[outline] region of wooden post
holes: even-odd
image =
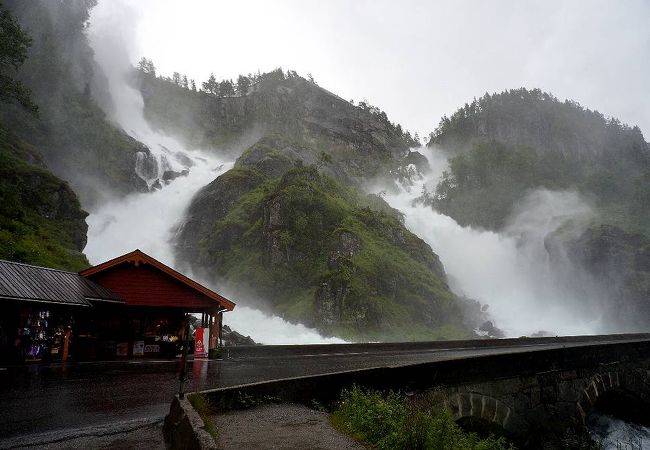
[[[186,365],[188,352],[189,340],[189,333],[190,329],[189,324],[189,314],[186,314],[185,319],[185,328],[183,349],[181,361],[181,366],[179,374],[179,380],[180,384],[179,389],[179,396],[181,399],[184,398],[184,385],[186,373]]]
[[[218,345],[218,333],[216,325],[217,323],[214,314],[210,314],[209,324],[210,332],[210,349],[216,349]]]
[[[223,311],[219,311],[218,316],[219,317],[218,322],[219,346],[223,347]]]
[[[66,329],[64,332],[63,337],[63,341],[62,362],[66,362],[68,358],[70,340],[71,336],[72,333],[70,329]]]

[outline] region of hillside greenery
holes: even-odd
[[[171,131],[186,137],[195,147],[217,147],[229,144],[243,133],[260,126],[267,131],[280,131],[293,137],[301,137],[304,132],[300,126],[306,100],[316,94],[325,94],[330,100],[347,103],[350,109],[366,119],[372,117],[388,130],[392,141],[392,145],[412,147],[419,145],[419,139],[389,120],[385,112],[365,101],[360,101],[355,108],[353,100],[347,102],[319,87],[310,76],[304,78],[294,71],[280,68],[264,73],[252,73],[239,75],[236,81],[225,79],[218,82],[213,74],[197,88],[197,82],[175,71],[171,78],[157,73],[153,61],[142,58],[134,74],[134,82],[138,84],[145,100],[145,113],[152,123],[167,131]]]
[[[36,149],[23,142],[4,126],[0,124],[0,209],[0,259],[22,262],[65,269],[78,270],[89,265],[82,251],[86,241],[87,226],[85,222],[86,213],[81,210],[77,197],[65,182],[56,177],[43,166],[41,156]],[[12,105],[34,118],[38,109],[31,99],[30,91],[16,76],[26,58],[31,39],[11,14],[0,3],[0,101],[3,106]]]
[[[31,99],[40,113],[36,116],[17,102],[0,104],[0,121],[22,140],[38,149],[49,169],[62,178],[68,180],[87,206],[101,200],[106,192],[122,195],[130,192],[146,190],[146,185],[134,172],[135,152],[145,150],[142,145],[109,122],[96,100],[109,96],[103,76],[94,60],[86,35],[90,9],[96,4],[96,0],[84,0],[65,2],[51,2],[44,0],[5,0],[3,3],[29,37],[31,45],[25,52],[23,63],[15,72],[15,79],[31,93]]]
[[[0,127],[0,209],[0,259],[15,261],[69,270],[79,270],[90,266],[82,251],[86,241],[87,226],[85,222],[86,213],[82,211],[76,196],[67,184],[55,176],[39,163],[40,156],[33,148],[22,142],[3,127]]]
[[[222,216],[213,218],[200,232],[198,264],[211,274],[269,301],[266,306],[286,319],[314,326],[326,333],[349,338],[403,340],[462,337],[467,335],[455,297],[448,288],[442,266],[427,244],[405,229],[398,215],[370,210],[367,200],[355,191],[318,172],[315,167],[302,167],[298,165],[280,177],[269,178],[254,168],[246,167],[235,168],[216,180],[215,184],[229,186],[235,200]],[[185,239],[197,239],[192,228],[186,232]]]
[[[181,137],[190,147],[208,148],[214,151],[236,155],[262,138],[274,135],[280,135],[300,148],[301,157],[308,165],[317,163],[321,155],[326,155],[328,174],[347,184],[361,183],[363,178],[383,176],[399,165],[401,160],[407,156],[410,148],[419,144],[411,134],[389,120],[385,112],[365,102],[356,105],[335,95],[293,71],[276,70],[266,73],[238,77],[246,88],[236,87],[225,94],[219,89],[206,87],[196,90],[185,86],[182,76],[175,79],[156,75],[154,67],[134,71],[134,82],[140,87],[145,105],[145,115],[151,124],[167,133]]]
[[[400,449],[409,450],[497,450],[514,449],[503,437],[490,436],[483,438],[474,433],[465,432],[447,411],[434,411],[418,408],[409,401],[405,395],[395,392],[384,393],[377,391],[362,389],[356,385],[342,392],[338,408],[331,417],[332,423],[342,431],[373,448],[396,450]]]
[[[624,125],[615,119],[607,119],[599,113],[585,109],[574,102],[560,102],[549,94],[536,90],[519,89],[482,97],[442,120],[438,128],[430,137],[429,145],[450,153],[450,165],[435,191],[424,195],[431,205],[465,225],[476,225],[495,230],[503,227],[514,206],[532,189],[577,190],[590,200],[600,212],[600,220],[637,232],[648,233],[650,229],[650,213],[646,206],[650,198],[650,151],[639,129]]]

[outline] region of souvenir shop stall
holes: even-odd
[[[133,357],[173,358],[179,355],[191,314],[202,314],[200,354],[205,354],[220,345],[222,313],[233,309],[236,304],[140,251],[130,253],[77,273],[0,260],[0,362],[42,362],[74,360],[108,360]]]

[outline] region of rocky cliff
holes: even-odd
[[[23,142],[3,127],[0,127],[0,206],[0,259],[22,262],[71,270],[79,270],[89,265],[82,251],[86,243],[87,226],[85,220],[87,213],[81,209],[77,197],[68,184],[54,175],[45,168],[41,157],[36,150]]]
[[[327,170],[315,164],[306,166],[301,156],[308,158],[314,154],[276,134],[264,138],[244,152],[233,168],[201,190],[192,203],[177,239],[178,256],[195,271],[230,284],[258,299],[258,305],[287,319],[315,327],[325,333],[355,339],[418,339],[467,336],[471,331],[464,325],[460,304],[448,288],[443,266],[429,246],[403,226],[400,215],[378,197],[362,195],[354,186],[343,184],[331,175],[336,169]]]
[[[63,2],[50,2],[43,0],[8,1],[2,2],[16,18],[31,40],[26,60],[16,75],[31,91],[32,99],[39,109],[39,116],[34,116],[19,105],[0,103],[0,121],[23,141],[39,149],[48,168],[71,184],[87,207],[102,201],[107,193],[120,196],[133,192],[147,191],[147,184],[135,174],[136,152],[148,151],[143,145],[109,122],[95,99],[109,96],[104,76],[94,60],[92,51],[87,40],[86,31],[90,8],[94,7],[95,1]]]
[[[417,144],[401,127],[390,122],[383,112],[364,103],[356,106],[292,72],[275,71],[261,76],[245,95],[218,97],[180,87],[168,80],[137,72],[136,81],[140,84],[145,104],[145,113],[151,123],[169,133],[182,136],[192,146],[239,152],[255,143],[262,137],[281,136],[284,141],[279,148],[270,146],[280,153],[287,152],[290,158],[298,154],[305,164],[318,164],[330,175],[347,184],[360,184],[370,177],[383,176],[403,164],[409,155],[409,149]]]
[[[434,207],[465,225],[473,225],[495,230],[502,228],[515,205],[522,200],[528,191],[540,188],[578,191],[595,204],[603,222],[646,234],[650,228],[650,216],[645,205],[650,195],[650,149],[638,127],[630,127],[570,101],[561,102],[551,95],[537,90],[519,89],[485,96],[466,105],[448,118],[444,117],[430,139],[428,146],[450,154],[450,168],[428,200]]]
[[[448,288],[443,266],[427,244],[404,228],[400,214],[378,197],[362,194],[359,186],[380,177],[396,181],[428,169],[426,158],[410,150],[417,143],[397,125],[391,123],[383,112],[366,104],[354,105],[292,72],[276,71],[258,76],[248,91],[237,96],[216,96],[183,88],[167,80],[144,73],[137,74],[145,102],[145,112],[152,123],[170,133],[176,132],[195,145],[216,148],[224,153],[245,146],[234,167],[204,188],[194,197],[176,242],[179,259],[202,275],[231,285],[259,300],[257,305],[290,320],[314,327],[326,334],[356,339],[419,339],[468,336],[472,331],[464,323],[461,304]]]
[[[650,240],[645,235],[629,233],[618,227],[607,225],[593,225],[577,235],[568,235],[558,231],[547,237],[547,246],[552,257],[557,257],[553,249],[562,248],[571,262],[577,266],[582,267],[592,276],[592,281],[604,299],[605,308],[603,314],[608,320],[608,324],[613,332],[620,330],[646,332],[650,327]]]

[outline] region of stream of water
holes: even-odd
[[[599,306],[602,299],[588,278],[560,260],[551,262],[545,246],[545,236],[567,219],[576,220],[589,217],[591,213],[589,206],[575,192],[555,192],[543,190],[530,193],[511,219],[505,231],[498,233],[459,225],[455,220],[417,202],[424,190],[432,193],[448,164],[442,152],[424,148],[419,150],[428,157],[432,171],[425,176],[417,177],[412,185],[400,186],[399,191],[380,193],[389,204],[403,213],[406,227],[426,241],[440,258],[448,275],[450,286],[456,293],[479,301],[488,307],[488,311],[495,324],[511,337],[539,333],[555,335],[593,334],[601,329]]]
[[[424,176],[415,176],[413,184],[401,185],[396,192],[376,190],[391,206],[404,213],[406,226],[429,244],[442,261],[449,278],[450,286],[457,294],[467,296],[489,306],[488,310],[495,324],[509,336],[530,335],[540,331],[554,335],[591,334],[608,331],[600,316],[602,298],[590,279],[565,261],[550,261],[544,242],[545,236],[567,219],[579,220],[591,217],[592,211],[588,204],[574,192],[537,191],[529,194],[527,199],[515,212],[504,232],[498,233],[461,226],[453,219],[417,202],[424,190],[432,193],[448,166],[446,158],[442,152],[424,148],[419,151],[427,156],[432,171]],[[589,419],[589,431],[605,450],[638,450],[650,448],[650,429],[609,416],[593,412]]]
[[[84,251],[93,265],[139,248],[151,256],[172,267],[176,265],[173,247],[174,232],[183,219],[193,196],[203,187],[233,166],[234,160],[220,156],[218,149],[196,149],[188,148],[172,137],[152,129],[144,118],[142,94],[127,83],[127,75],[132,68],[127,49],[128,30],[124,28],[125,17],[122,10],[109,2],[101,2],[93,9],[89,37],[96,60],[107,78],[113,103],[106,109],[110,118],[130,135],[147,145],[149,152],[138,152],[134,163],[136,172],[153,191],[146,193],[136,193],[123,198],[106,202],[91,210],[88,219],[88,242]],[[268,344],[327,343],[344,341],[334,338],[325,338],[314,330],[244,306],[247,302],[245,298],[233,296],[232,300],[239,304],[234,311],[224,315],[224,323],[241,333],[252,337],[256,342]],[[178,176],[166,182],[162,179],[165,172],[174,173]],[[220,292],[220,286],[209,286]]]

